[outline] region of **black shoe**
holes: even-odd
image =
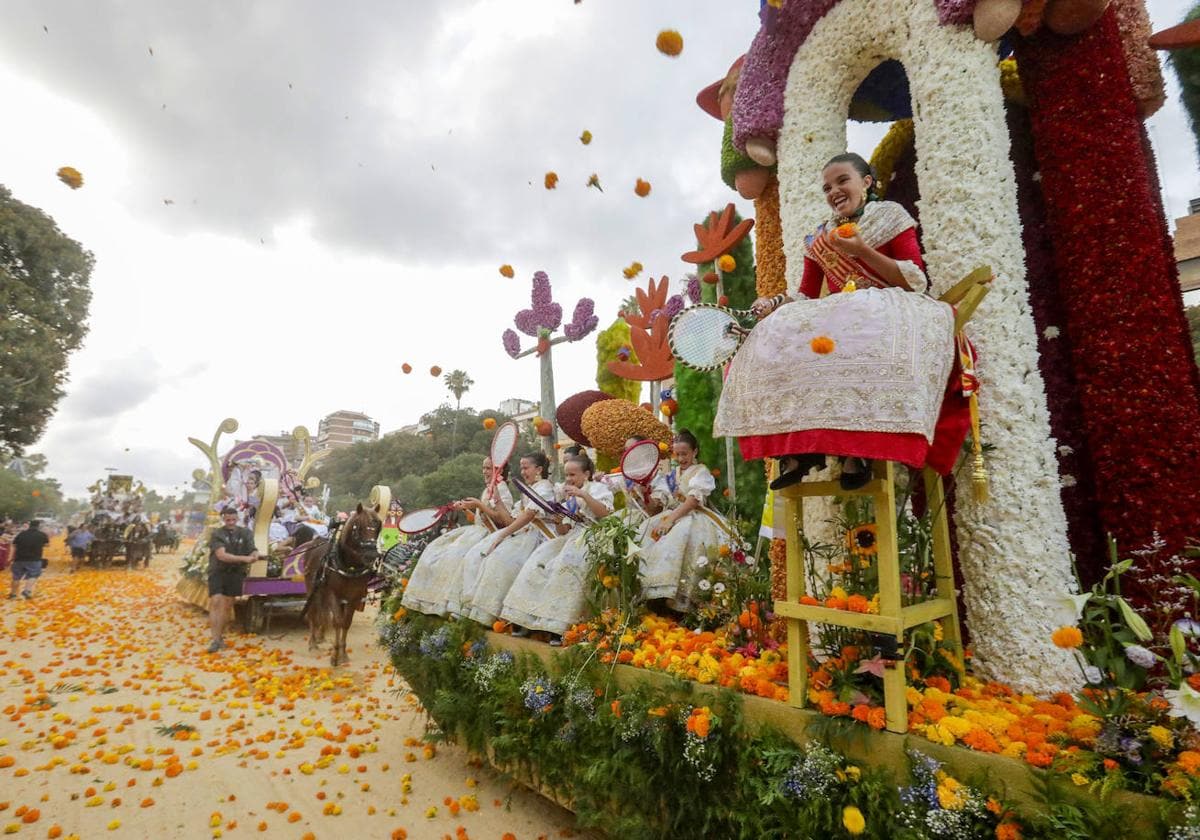
[[[863,488],[872,478],[872,459],[860,458],[854,458],[861,464],[861,469],[853,472],[845,472],[845,465],[851,458],[843,460],[843,470],[839,478],[840,488],[845,491],[853,491]]]
[[[825,468],[825,455],[818,453],[807,453],[800,455],[786,456],[780,459],[781,465],[789,461],[795,463],[792,468],[784,471],[768,485],[772,491],[777,491],[793,485],[801,481],[811,470]]]

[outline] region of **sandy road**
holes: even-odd
[[[267,637],[233,635],[231,650],[206,655],[205,614],[174,597],[176,556],[157,555],[148,571],[100,570],[67,575],[59,541],[35,600],[0,601],[0,830],[18,837],[104,837],[437,838],[487,840],[571,837],[572,815],[477,765],[459,747],[424,748],[425,717],[374,643],[373,608],[356,618],[349,645],[352,664],[335,670],[305,649],[304,630],[293,617],[276,618]]]

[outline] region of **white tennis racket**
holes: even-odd
[[[397,524],[399,530],[407,534],[419,534],[437,525],[452,508],[448,506],[432,508],[423,508],[406,513]]]
[[[741,323],[754,317],[751,311],[745,310],[735,310],[712,304],[698,304],[682,310],[672,320],[668,336],[669,345],[675,358],[682,364],[694,370],[705,371],[719,368],[733,358],[751,329]]]
[[[632,445],[623,453],[620,465],[622,476],[639,486],[641,492],[626,494],[645,513],[645,506],[648,500],[647,490],[657,471],[661,456],[658,444],[653,441],[643,440]]]

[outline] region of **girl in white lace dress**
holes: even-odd
[[[489,626],[497,620],[508,592],[524,564],[539,545],[555,535],[549,524],[549,515],[523,496],[514,504],[512,521],[499,532],[479,542],[466,553],[463,560],[462,590],[459,603],[449,605],[450,613],[467,617]],[[543,499],[552,503],[556,498],[554,485],[549,481],[549,462],[545,454],[539,451],[522,456],[520,460],[521,478]]]
[[[582,620],[586,611],[586,593],[589,564],[585,541],[587,526],[613,512],[613,493],[606,483],[593,480],[593,466],[586,455],[574,455],[565,462],[565,480],[562,491],[565,506],[585,519],[583,523],[567,522],[558,528],[566,533],[539,546],[522,568],[505,599],[500,617],[523,629],[544,631],[559,636],[570,626]]]
[[[427,614],[443,616],[448,615],[448,604],[460,602],[463,562],[469,549],[511,521],[512,495],[505,481],[507,477],[507,464],[499,481],[494,481],[494,471],[491,457],[486,457],[483,462],[485,486],[480,498],[467,498],[453,503],[454,510],[469,510],[475,513],[475,524],[449,531],[432,541],[423,551],[411,575],[402,600],[403,607]]]
[[[652,500],[664,510],[649,519],[643,527],[641,538],[643,563],[641,571],[643,595],[647,600],[666,599],[673,608],[684,612],[689,606],[699,568],[707,561],[707,550],[730,541],[729,527],[723,518],[706,504],[709,496],[715,489],[715,481],[709,469],[697,461],[698,443],[688,430],[680,430],[673,442],[673,454],[678,466],[656,477],[652,489]]]

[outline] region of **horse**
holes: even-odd
[[[114,523],[105,519],[97,519],[93,531],[95,538],[89,548],[88,557],[88,562],[96,568],[109,566],[119,552],[122,542],[118,526]]]
[[[150,529],[146,523],[139,521],[129,525],[124,536],[126,560],[129,568],[136,568],[140,562],[144,568],[148,568],[152,551],[152,539]]]
[[[323,640],[325,631],[332,626],[335,632],[331,655],[331,665],[336,666],[350,661],[346,652],[346,637],[355,612],[362,610],[378,557],[377,540],[383,524],[377,507],[365,509],[360,502],[356,510],[331,538],[311,542],[300,561],[304,570],[308,599],[303,612],[310,628],[309,651],[316,650]]]
[[[164,550],[177,550],[180,540],[178,533],[172,528],[164,524],[160,524],[153,536],[153,544],[155,554],[159,553]]]

